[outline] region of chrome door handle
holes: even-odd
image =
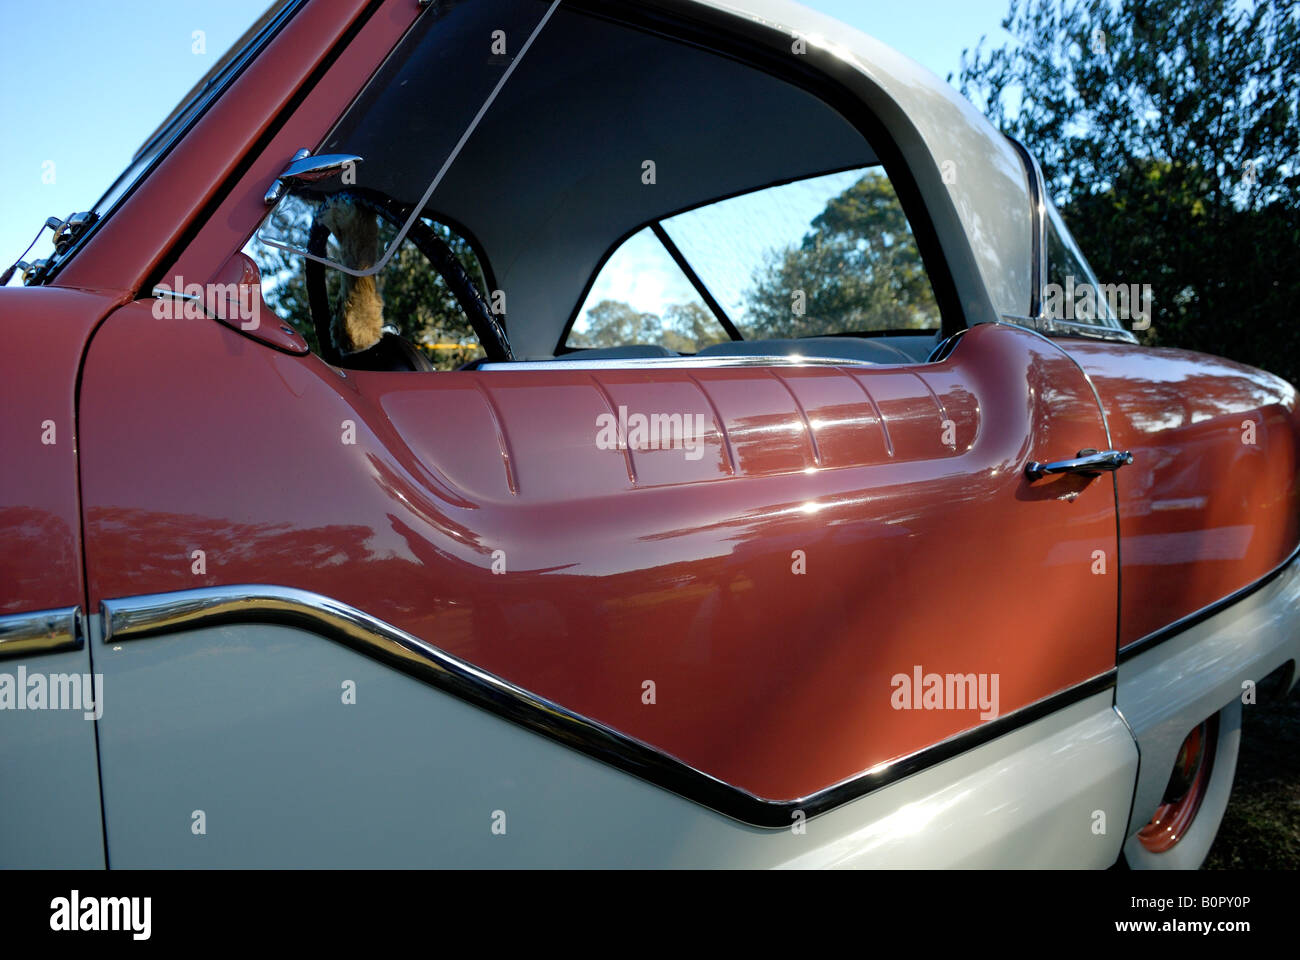
[[[1025,474],[1029,480],[1037,480],[1049,474],[1069,473],[1094,476],[1106,471],[1113,471],[1133,462],[1132,452],[1111,450],[1099,451],[1089,449],[1079,451],[1076,458],[1046,463],[1031,461],[1025,466]]]
[[[362,162],[362,157],[349,154],[327,154],[313,157],[305,148],[299,150],[265,195],[264,200],[266,204],[273,205],[280,199],[288,188],[311,184],[340,173],[348,167]]]

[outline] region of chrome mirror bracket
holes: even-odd
[[[302,148],[296,152],[293,158],[264,195],[264,200],[267,205],[273,205],[278,202],[289,188],[315,183],[338,174],[363,161],[360,156],[349,154],[328,154],[313,156],[308,149]]]

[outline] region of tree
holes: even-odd
[[[696,300],[685,303],[669,305],[665,311],[663,345],[678,353],[694,353],[708,345],[729,340],[728,336],[719,322],[705,306]]]
[[[580,332],[574,331],[569,338],[570,345],[586,348],[598,348],[640,343],[658,343],[662,335],[662,322],[660,317],[653,313],[638,311],[626,302],[606,299],[600,301],[586,311],[585,331]]]
[[[799,244],[777,252],[755,275],[753,287],[747,292],[746,338],[795,337],[868,330],[939,327],[939,313],[916,244],[897,196],[883,171],[874,169],[828,203]]]
[[[586,311],[584,330],[572,332],[568,345],[587,348],[609,347],[633,344],[658,344],[678,353],[691,354],[708,345],[728,339],[721,325],[699,301],[666,305],[663,317],[655,313],[638,311],[627,302],[604,299]]]
[[[1300,108],[1300,17],[1294,0],[1013,0],[1003,24],[1016,41],[985,53],[982,45],[963,54],[959,87],[1003,130],[1019,138],[1039,159],[1052,197],[1102,282],[1151,284],[1154,294],[1153,326],[1145,340],[1223,354],[1300,381],[1300,333],[1289,319],[1300,292],[1300,273],[1292,263],[1300,241]]]
[[[444,282],[410,241],[403,243],[376,279],[384,305],[384,321],[396,327],[401,335],[428,353],[436,369],[453,369],[484,354],[463,310]],[[260,266],[264,297],[280,318],[289,322],[303,335],[314,352],[320,349],[306,291],[304,257],[254,240],[246,250]],[[476,279],[485,298],[490,295],[477,257],[469,243],[444,224],[429,221],[434,230],[452,249],[471,276]],[[326,286],[335,310],[339,302],[340,273],[326,268]],[[394,231],[386,224],[380,234],[390,242]]]

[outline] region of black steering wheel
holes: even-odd
[[[489,362],[512,361],[513,356],[503,328],[479,289],[451,249],[424,220],[417,218],[406,235],[443,280],[470,322]],[[309,304],[323,359],[336,366],[342,365],[342,357],[331,336],[331,307],[326,281],[326,267],[320,261],[308,258],[305,265],[305,281]],[[346,197],[353,203],[400,229],[409,214],[404,214],[393,199],[365,191],[353,190],[332,195],[337,198]],[[315,257],[325,258],[330,230],[318,215],[312,220],[307,250]]]

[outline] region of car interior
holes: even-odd
[[[502,17],[488,3],[458,3],[421,22],[317,151],[360,155],[355,183],[286,197],[257,237],[306,258],[307,271],[344,266],[330,296],[312,303],[323,348],[347,312],[373,274],[385,301],[381,340],[321,352],[331,363],[368,369],[425,370],[428,341],[410,318],[390,312],[396,246],[411,245],[410,221],[456,224],[455,250],[472,249],[478,282],[456,290],[444,264],[419,245],[440,283],[452,292],[477,355],[453,368],[501,369],[522,361],[613,362],[818,357],[849,363],[924,363],[940,338],[940,314],[905,216],[874,151],[857,128],[822,100],[794,84],[717,53],[563,6],[537,29],[537,2],[519,2],[514,42],[527,50],[484,62],[481,45],[456,39],[489,35]],[[321,213],[359,197],[379,198],[367,207],[393,226],[380,241],[340,235],[345,218]]]

